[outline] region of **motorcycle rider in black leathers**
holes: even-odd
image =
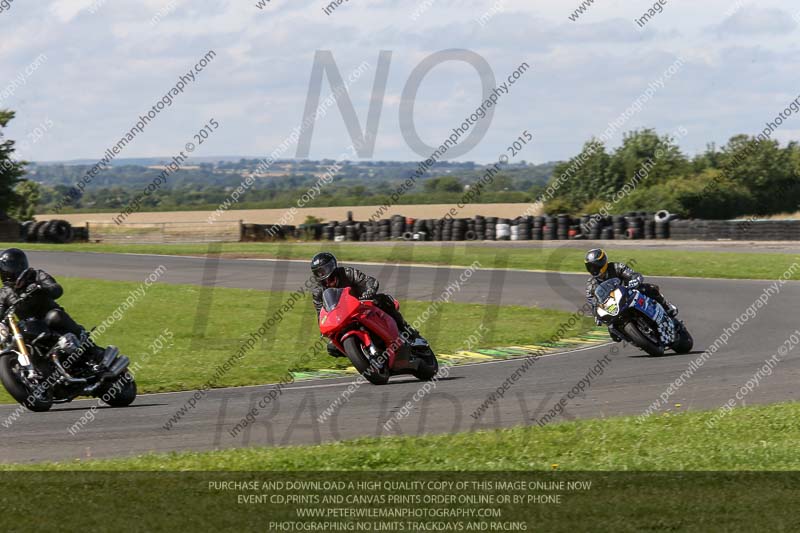
[[[323,306],[323,293],[328,288],[341,288],[350,287],[352,295],[361,300],[372,300],[383,311],[393,318],[397,324],[399,331],[407,333],[409,341],[413,343],[424,342],[419,332],[407,323],[396,307],[394,298],[386,294],[379,293],[379,282],[374,278],[355,268],[339,266],[337,260],[333,254],[326,252],[317,253],[312,259],[311,266],[312,273],[317,284],[312,291],[313,301],[318,317]],[[344,357],[343,353],[338,350],[330,341],[328,347],[328,353],[334,357]]]
[[[594,291],[602,283],[609,279],[618,278],[630,289],[636,289],[648,297],[653,299],[659,303],[672,318],[678,314],[678,308],[664,298],[657,285],[644,283],[644,277],[639,273],[628,267],[625,263],[609,262],[606,252],[601,249],[592,249],[587,252],[585,259],[586,270],[592,275],[586,283],[586,297],[593,310],[596,309],[597,303],[594,299]],[[609,331],[613,340],[618,342],[621,340],[613,332]],[[596,324],[600,325],[601,321],[595,316]]]
[[[54,278],[44,271],[31,268],[24,252],[19,249],[11,248],[0,253],[0,277],[2,284],[0,291],[0,319],[5,315],[9,307],[15,304],[23,295],[28,295],[27,299],[16,308],[16,315],[21,320],[33,319],[42,321],[52,331],[60,335],[71,333],[80,339],[86,334],[85,330],[71,318],[63,308],[54,301],[63,296],[63,289]],[[97,347],[89,341],[90,355]]]

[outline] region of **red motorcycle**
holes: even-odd
[[[341,351],[345,353],[359,373],[370,382],[376,385],[386,384],[392,375],[410,374],[420,380],[429,381],[438,373],[438,364],[435,354],[424,339],[418,339],[412,343],[407,342],[400,334],[395,320],[377,306],[374,302],[359,300],[350,294],[350,287],[345,288],[327,288],[323,294],[323,306],[319,319],[320,332],[326,337]],[[399,310],[399,303],[395,300],[395,305]]]

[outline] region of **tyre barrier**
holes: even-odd
[[[566,214],[518,217],[514,219],[478,216],[472,218],[442,219],[413,219],[399,215],[376,221],[362,221],[348,220],[298,226],[242,224],[241,241],[266,241],[288,239],[346,242],[370,242],[396,240],[411,241],[525,241],[581,239],[588,240],[654,240],[675,239],[698,240],[800,240],[800,220],[682,220],[665,210],[657,213],[631,212],[625,215],[606,216],[586,214],[576,218]],[[64,239],[86,239],[85,228],[71,228],[51,222],[30,222],[21,225],[20,233],[24,241],[35,242],[41,238],[60,243]]]
[[[73,242],[77,240],[82,241],[88,240],[88,232],[86,228],[73,228],[71,224],[64,220],[35,221],[31,220],[20,224],[18,233],[20,241],[27,242],[31,242],[65,244]]]
[[[656,213],[632,212],[622,215],[605,216],[585,214],[577,218],[564,214],[505,218],[476,216],[472,218],[444,219],[413,219],[398,215],[377,221],[360,221],[348,220],[304,225],[242,224],[240,240],[255,242],[286,240],[300,240],[350,242],[372,242],[393,240],[416,241],[452,241],[456,242],[490,240],[513,241],[585,239],[594,240],[636,240],[641,239],[786,241],[800,239],[800,220],[763,220],[753,219],[731,220],[682,220],[674,214],[663,210]],[[0,233],[7,234],[4,239],[10,241],[53,243],[66,243],[89,240],[90,236],[87,227],[72,227],[69,222],[62,220],[16,222],[12,220],[0,221]]]
[[[663,229],[669,233],[660,238],[688,240],[725,240],[748,241],[777,241],[800,240],[800,220],[769,220],[748,219],[744,220],[672,220]],[[659,229],[657,228],[657,239]]]

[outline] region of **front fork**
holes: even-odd
[[[17,345],[19,354],[18,361],[23,366],[30,366],[31,362],[29,353],[20,330],[15,320],[9,320],[14,340]]]
[[[627,335],[616,328],[612,322],[607,325],[611,338],[616,342],[620,342],[627,339]]]

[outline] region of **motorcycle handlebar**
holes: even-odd
[[[6,312],[5,316],[2,317],[2,320],[4,320],[13,314],[18,306],[29,298],[36,290],[30,292],[26,292],[19,296],[17,298],[12,305],[9,306]]]

